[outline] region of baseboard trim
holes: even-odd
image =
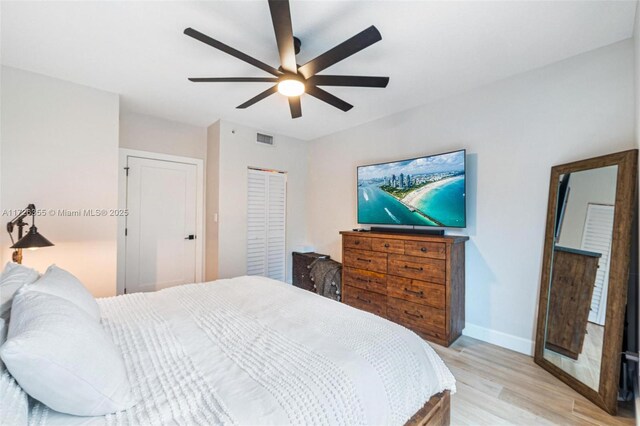
[[[467,336],[515,351],[529,356],[533,356],[534,350],[534,342],[531,340],[512,335],[506,333],[483,327],[474,324],[466,323],[463,331],[463,335]]]

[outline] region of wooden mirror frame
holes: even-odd
[[[551,174],[543,258],[534,361],[539,365],[612,415],[616,415],[620,363],[630,267],[631,245],[637,235],[632,235],[633,224],[637,210],[636,190],[638,150],[630,150],[617,153],[552,167]],[[544,358],[545,337],[548,300],[555,233],[557,194],[560,175],[570,173],[617,165],[618,167],[608,291],[607,305],[599,384],[598,390],[593,389]]]

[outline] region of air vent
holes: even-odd
[[[257,133],[257,142],[259,143],[273,146],[274,145],[273,136],[268,135],[259,133]]]

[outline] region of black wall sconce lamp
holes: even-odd
[[[34,204],[29,204],[26,208],[19,213],[14,219],[7,223],[6,228],[10,236],[12,244],[11,248],[14,249],[12,260],[17,263],[22,263],[22,249],[33,249],[43,247],[53,246],[54,244],[38,233],[38,231],[35,225],[35,218],[36,210]],[[32,224],[27,234],[23,236],[23,228],[29,224],[23,220],[28,216],[32,216]],[[15,243],[12,233],[15,227],[18,227],[18,241]]]

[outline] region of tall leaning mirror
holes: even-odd
[[[535,362],[550,372],[611,414],[615,414],[617,406],[617,395],[626,303],[630,269],[630,256],[633,237],[632,230],[636,209],[637,150],[632,150],[553,167],[551,173],[535,353]]]

